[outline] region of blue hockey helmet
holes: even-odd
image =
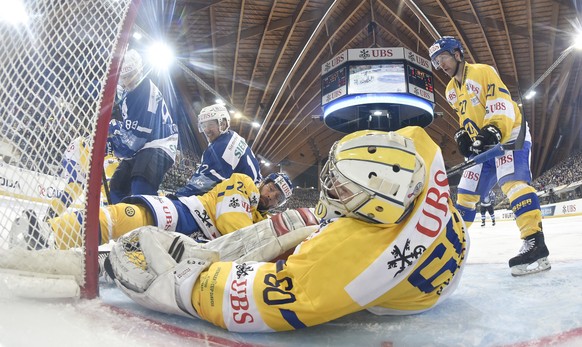
[[[463,58],[464,52],[461,42],[453,37],[451,36],[444,36],[436,41],[429,49],[429,54],[433,65],[435,69],[439,69],[440,65],[435,58],[439,55],[444,52],[448,52],[452,55],[454,55],[455,51],[459,51]]]
[[[273,182],[275,185],[283,194],[278,202],[278,206],[283,204],[290,198],[293,193],[293,186],[291,181],[287,174],[280,172],[278,173],[271,173],[264,179],[264,183]]]

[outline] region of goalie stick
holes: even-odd
[[[467,169],[501,155],[506,151],[512,150],[513,151],[522,149],[524,144],[526,127],[525,113],[522,112],[521,128],[516,139],[513,143],[505,144],[500,143],[493,146],[485,152],[481,153],[466,161],[452,167],[447,170],[447,177],[450,178],[462,172]]]

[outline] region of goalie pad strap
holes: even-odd
[[[123,202],[134,204],[145,205],[153,215],[155,226],[156,226],[166,231],[176,231],[176,227],[178,222],[178,213],[176,208],[170,199],[166,197],[147,195],[136,195],[123,199]]]

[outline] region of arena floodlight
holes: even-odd
[[[151,65],[154,70],[163,71],[167,71],[170,66],[174,60],[174,52],[165,42],[157,41],[152,43],[149,47],[148,52],[148,58]]]
[[[579,49],[577,50],[582,50],[582,32],[580,32],[575,36],[573,44],[574,48]]]

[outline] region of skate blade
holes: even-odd
[[[511,272],[512,276],[522,276],[541,272],[546,271],[551,269],[551,265],[547,258],[548,257],[543,257],[532,263],[528,264],[517,265],[511,268]]]

